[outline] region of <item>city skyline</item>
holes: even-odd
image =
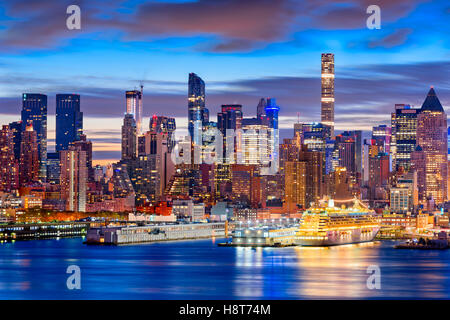
[[[51,7],[45,1],[30,8],[18,1],[9,1],[1,15],[9,32],[0,41],[9,51],[2,54],[0,72],[7,80],[0,84],[0,106],[3,125],[17,120],[15,116],[20,109],[20,97],[25,91],[48,94],[48,146],[53,147],[55,135],[55,94],[60,93],[76,93],[81,95],[81,110],[84,114],[84,132],[93,140],[95,160],[116,161],[120,156],[120,128],[124,111],[123,90],[139,89],[141,83],[145,86],[144,129],[153,114],[177,118],[177,131],[187,130],[186,104],[186,75],[195,71],[206,83],[206,105],[212,116],[218,113],[222,104],[242,104],[244,115],[253,116],[260,97],[276,97],[280,107],[280,130],[291,130],[299,111],[302,122],[320,121],[320,53],[334,52],[336,66],[335,119],[337,131],[347,128],[369,130],[372,126],[389,123],[389,116],[394,104],[402,103],[420,106],[424,88],[434,85],[439,92],[444,109],[448,112],[449,99],[448,80],[445,76],[450,69],[448,58],[448,42],[444,35],[448,27],[448,9],[444,1],[423,2],[419,1],[382,2],[382,26],[381,30],[368,30],[365,25],[367,4],[354,1],[315,4],[306,0],[291,10],[292,1],[268,2],[263,6],[251,1],[242,2],[230,0],[220,3],[226,11],[204,1],[192,2],[177,1],[142,4],[134,0],[125,4],[119,0],[107,8],[94,9],[96,2],[82,5],[82,29],[78,31],[65,30],[65,2]],[[201,17],[227,17],[226,22],[212,29],[205,18],[198,19],[190,27],[185,19],[176,20],[180,12],[197,12]],[[155,26],[142,27],[149,16],[157,20],[158,11],[169,18],[157,35]],[[36,24],[36,13],[55,17],[45,30]],[[232,27],[234,23],[249,27],[242,35]],[[423,20],[424,16],[433,12],[433,21]],[[309,16],[310,29],[302,20]],[[237,8],[241,14],[236,17],[232,14]],[[32,36],[40,32],[39,42]],[[370,120],[366,117],[368,108],[371,112]],[[265,30],[266,36],[261,35],[259,30]],[[112,24],[114,18],[121,23]],[[91,36],[100,32],[99,38]]]

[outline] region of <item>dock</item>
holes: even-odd
[[[86,235],[87,231],[90,227],[90,222],[61,222],[57,223],[40,223],[16,224],[0,225],[0,240],[6,241],[17,240],[49,239],[61,237],[78,237]]]
[[[136,244],[148,243],[165,241],[182,240],[203,239],[217,237],[226,237],[226,223],[200,223],[178,224],[157,224],[142,226],[126,226],[90,228],[87,234],[86,240],[86,244],[103,245],[113,245]]]

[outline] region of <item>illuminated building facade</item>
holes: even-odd
[[[141,91],[135,90],[130,91],[126,91],[126,114],[131,114],[135,120],[136,124],[136,127],[137,135],[140,135],[142,133],[142,129],[143,105],[142,106],[143,100],[142,102],[143,95],[142,88]]]
[[[44,181],[46,177],[46,167],[47,145],[47,96],[42,94],[28,94],[24,93],[22,96],[22,109],[21,113],[22,131],[26,131],[26,127],[30,121],[37,136],[39,164],[39,177],[41,181]]]
[[[196,145],[200,145],[200,135],[202,131],[202,127],[203,123],[209,121],[209,113],[205,106],[205,84],[203,80],[198,76],[194,73],[189,73],[188,90],[188,128],[189,134],[191,138],[192,143]]]
[[[31,184],[39,181],[40,166],[39,157],[39,149],[38,145],[37,134],[33,127],[32,122],[30,122],[22,133],[21,143],[21,147],[19,179],[20,187],[26,186],[27,184]]]
[[[80,95],[76,94],[56,94],[56,152],[68,149],[70,144],[76,141],[80,140],[80,136],[82,135],[83,125],[83,114],[80,110]]]
[[[391,143],[390,150],[392,157],[392,167],[393,171],[398,171],[400,167],[407,171],[411,168],[411,154],[415,149],[416,145],[417,123],[417,117],[421,109],[415,109],[408,105],[400,104],[395,104],[395,111],[391,115]]]
[[[137,135],[136,123],[134,118],[132,114],[126,114],[124,118],[122,129],[122,140],[121,144],[122,152],[122,160],[126,160],[135,159],[137,154],[137,138],[136,133]]]
[[[6,192],[10,192],[14,190],[18,189],[19,183],[19,169],[18,162],[15,158],[14,151],[14,147],[13,134],[8,125],[4,125],[0,131],[0,191]]]
[[[86,152],[75,148],[72,146],[67,150],[60,151],[60,156],[61,170],[60,174],[61,196],[66,202],[66,210],[77,212],[86,212],[86,201],[87,181],[88,171],[86,165]]]
[[[334,62],[334,54],[328,53],[324,53],[321,57],[321,118],[321,122],[331,127],[331,135],[334,136],[334,107],[335,99],[334,95],[335,87],[334,81],[335,77]]]
[[[432,197],[437,205],[445,202],[447,198],[447,116],[433,88],[431,88],[420,110],[417,121],[417,145],[421,147],[423,151],[425,164],[425,168],[418,171],[418,181],[424,183],[423,193],[419,194],[419,198],[423,203],[428,197]]]

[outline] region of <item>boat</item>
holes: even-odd
[[[312,207],[303,213],[300,225],[293,240],[294,244],[301,246],[330,246],[370,242],[374,239],[380,229],[380,219],[373,210],[370,210],[357,199],[353,199],[354,205],[348,208],[342,206],[339,208],[334,206],[334,201],[330,200],[327,206]]]

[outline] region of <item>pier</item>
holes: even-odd
[[[164,241],[178,240],[199,239],[217,237],[226,237],[226,223],[193,223],[189,224],[176,224],[158,225],[136,226],[127,226],[91,228],[88,230],[86,244],[101,244],[114,245],[131,244],[146,243]]]
[[[44,239],[63,237],[85,236],[90,226],[90,222],[61,222],[59,223],[40,223],[22,224],[0,225],[0,240],[10,241],[11,240],[21,240]]]

